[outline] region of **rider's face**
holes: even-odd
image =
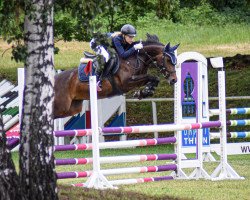
[[[134,36],[125,35],[125,41],[129,44],[133,43],[134,41]]]

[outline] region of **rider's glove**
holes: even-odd
[[[143,48],[143,47],[142,43],[139,43],[134,45],[135,50],[138,50]]]

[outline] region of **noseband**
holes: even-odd
[[[168,55],[165,51],[164,53],[164,48],[163,50],[162,65],[158,65],[154,63],[155,60],[143,49],[142,49],[149,59],[149,62],[145,63],[149,65],[149,64],[153,63],[154,66],[158,68],[159,68],[160,71],[167,80],[172,74],[176,73],[176,70],[170,71],[171,70],[167,70],[166,61],[165,63],[166,59],[167,54]]]
[[[163,52],[163,64],[160,66],[157,67],[159,68],[161,73],[163,73],[165,78],[169,78],[172,74],[176,73],[176,70],[170,71],[171,70],[167,70],[166,61],[165,63],[167,54],[166,52]]]

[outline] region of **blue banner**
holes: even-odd
[[[198,130],[185,130],[183,131],[182,132],[182,147],[192,147],[196,146],[196,134]],[[210,144],[210,136],[209,132],[210,134],[209,128],[205,128],[201,130],[203,130],[203,146],[209,146]]]

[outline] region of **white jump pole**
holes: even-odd
[[[22,114],[23,102],[23,96],[25,81],[25,72],[24,68],[18,68],[18,72],[17,70],[18,76],[18,90],[19,106],[19,124],[21,125]]]
[[[90,88],[89,86],[90,94],[91,113],[91,117],[92,138],[93,151],[92,149],[93,157],[93,173],[89,179],[87,180],[86,185],[87,188],[104,189],[109,189],[107,188],[113,189],[115,188],[106,178],[102,173],[100,169],[100,158],[99,141],[99,137],[98,118],[98,114],[97,97],[97,93],[96,76],[90,76],[89,79]]]
[[[211,176],[212,180],[216,180],[235,179],[243,179],[245,178],[239,176],[233,168],[228,164],[227,155],[227,135],[226,114],[226,100],[225,95],[226,97],[225,88],[225,71],[223,70],[224,66],[223,63],[223,59],[222,57],[218,57],[216,58],[212,58],[210,59],[211,63],[214,68],[220,68],[221,70],[222,71],[218,71],[218,84],[219,104],[219,120],[221,121],[220,136],[220,152],[221,150],[220,157],[220,162],[219,166],[215,169]]]

